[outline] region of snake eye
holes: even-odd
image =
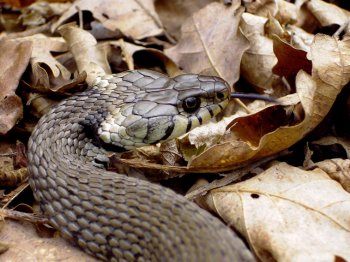
[[[185,112],[190,113],[192,113],[196,111],[200,106],[200,98],[198,97],[187,97],[187,98],[183,100],[183,104],[182,106]]]
[[[224,93],[220,92],[217,92],[216,95],[219,100],[221,100],[225,97]]]

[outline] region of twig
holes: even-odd
[[[208,191],[225,186],[239,180],[240,179],[245,175],[255,168],[279,157],[287,155],[291,152],[286,150],[279,153],[259,160],[255,162],[248,166],[243,167],[233,171],[225,177],[224,178],[215,180],[210,183],[196,189],[186,194],[185,196],[188,200],[192,200],[200,196],[205,195]]]
[[[2,218],[9,218],[14,220],[23,221],[27,221],[36,224],[47,224],[49,223],[48,219],[38,214],[33,214],[21,212],[9,209],[4,209],[2,208],[0,212]]]

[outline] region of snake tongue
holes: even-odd
[[[231,98],[247,99],[254,100],[261,100],[271,102],[275,102],[276,104],[277,100],[275,98],[270,96],[257,94],[253,93],[248,93],[232,92],[230,95]]]

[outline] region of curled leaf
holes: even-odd
[[[29,62],[32,49],[32,44],[28,41],[21,42],[3,41],[0,45],[0,50],[6,50],[6,52],[0,52],[0,134],[6,134],[16,123],[22,116],[23,112],[22,103],[21,99],[15,94],[19,81]]]
[[[314,41],[308,54],[312,62],[312,77],[303,71],[299,71],[296,77],[296,90],[301,102],[301,105],[304,111],[304,117],[300,122],[287,126],[280,126],[266,134],[260,133],[263,136],[255,137],[259,134],[255,125],[249,125],[238,129],[234,128],[235,124],[239,124],[236,119],[231,125],[232,126],[223,138],[218,145],[209,148],[201,154],[194,158],[189,163],[187,167],[195,169],[199,167],[217,171],[220,170],[228,170],[247,161],[276,153],[288,148],[301,139],[318,125],[328,113],[334,102],[337,96],[350,78],[350,72],[348,64],[350,63],[350,42],[346,40],[340,41],[334,38],[323,35],[316,35]],[[269,120],[276,121],[272,118],[266,118],[262,123],[263,126],[269,126],[272,124]],[[256,134],[248,138],[247,134]],[[250,114],[247,120],[253,117]]]

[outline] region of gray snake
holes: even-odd
[[[229,85],[221,78],[189,74],[170,78],[162,74],[146,70],[135,70],[116,74],[99,77],[92,88],[65,99],[41,118],[30,138],[28,145],[28,167],[30,174],[29,182],[44,214],[48,217],[53,227],[60,231],[62,236],[73,241],[88,253],[102,260],[117,261],[254,261],[253,257],[238,236],[228,227],[204,210],[171,190],[156,184],[108,171],[99,166],[98,162],[106,158],[105,148],[112,148],[116,150],[130,150],[136,147],[155,143],[174,138],[207,121],[222,110],[228,102],[230,93]]]

